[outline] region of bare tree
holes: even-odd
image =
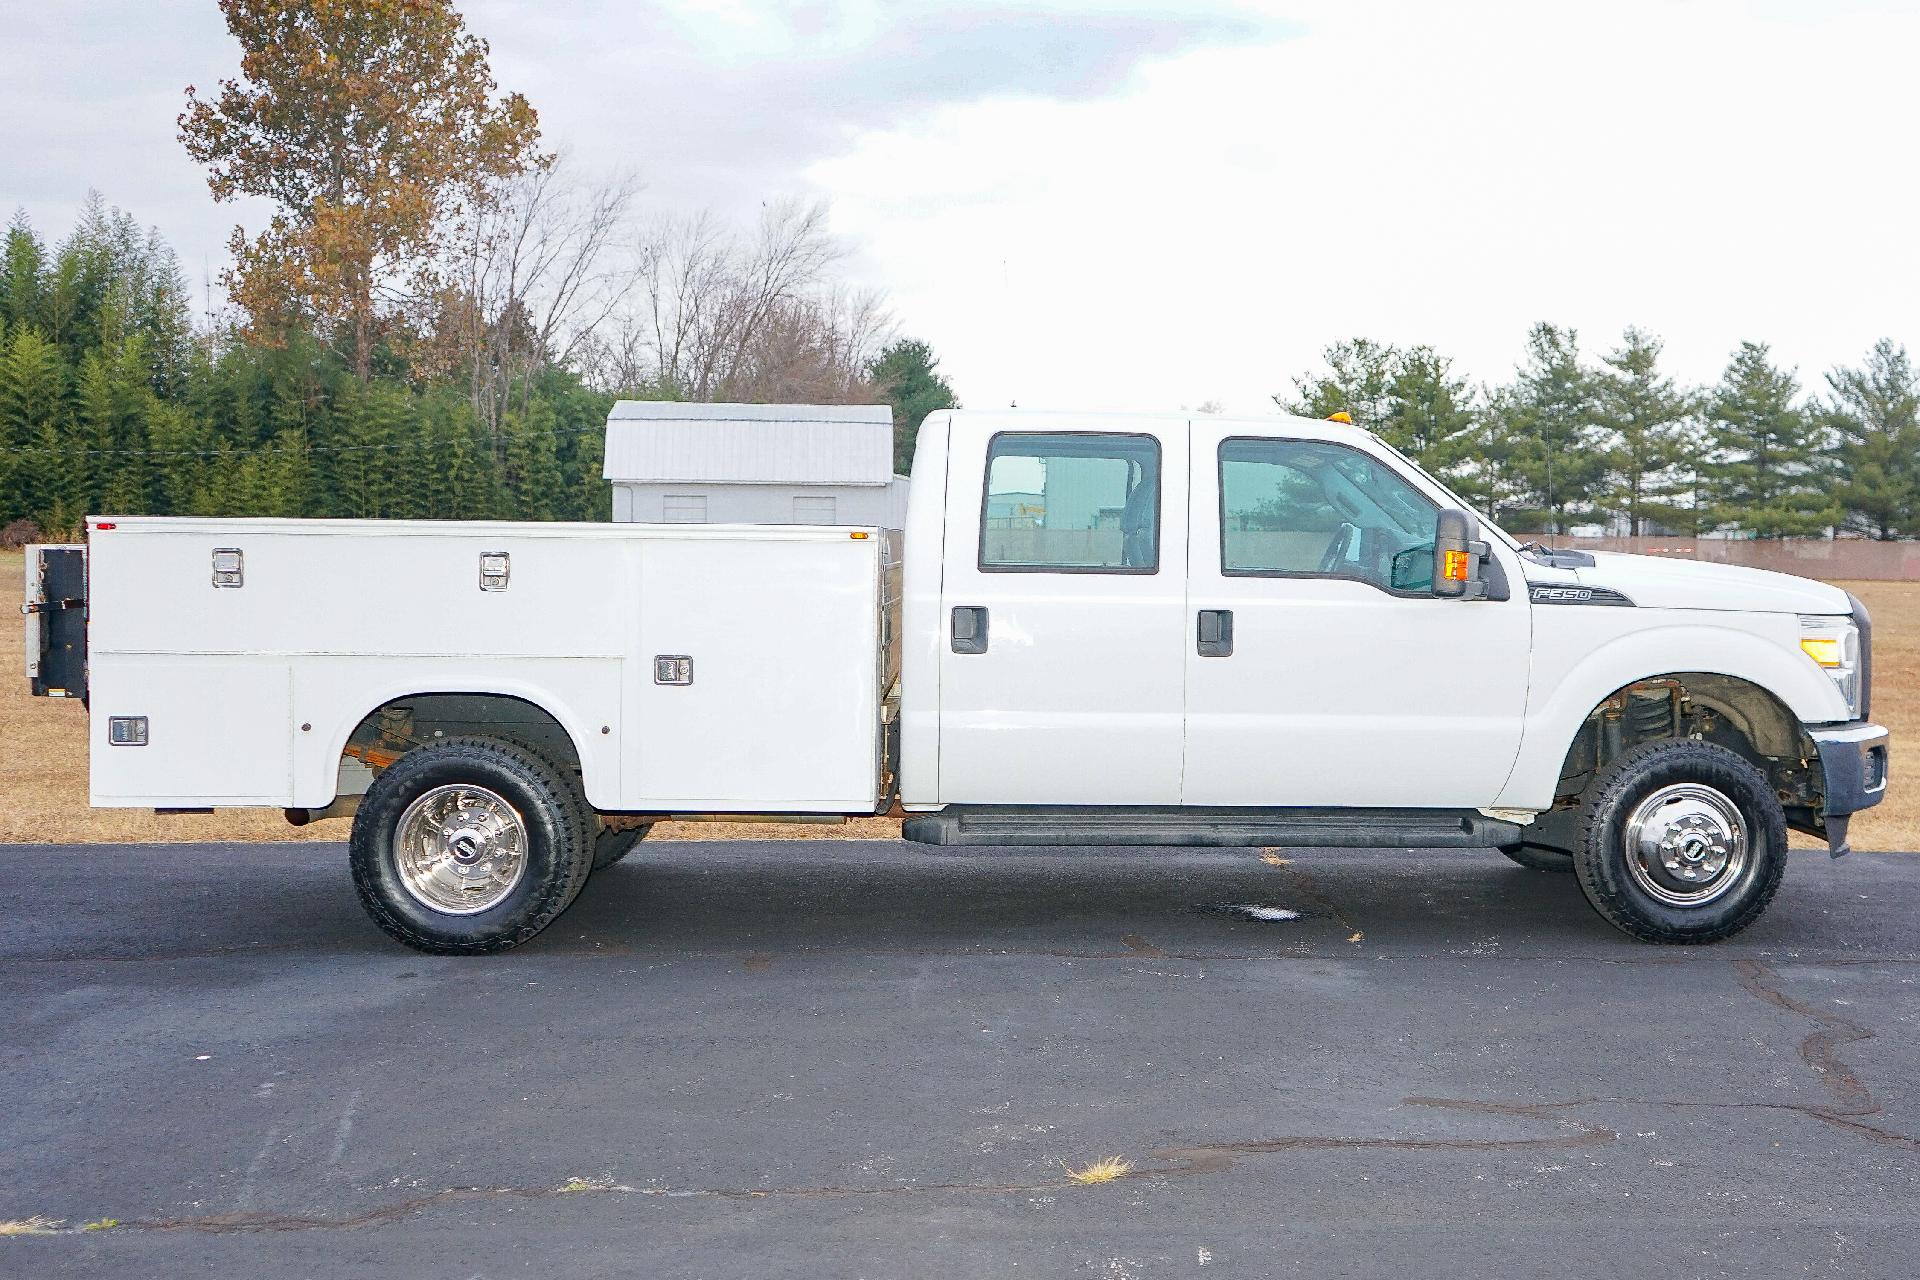
[[[600,373],[616,386],[649,386],[659,394],[692,400],[846,400],[870,395],[863,371],[893,327],[879,294],[845,292],[829,276],[842,252],[827,230],[824,205],[784,202],[767,207],[750,236],[733,236],[711,214],[667,222],[648,237],[640,256],[641,308],[628,316],[601,353],[606,363]]]
[[[513,393],[551,365],[578,365],[592,351],[617,308],[626,303],[642,276],[641,261],[622,243],[639,185],[627,175],[602,182],[582,181],[563,156],[550,166],[523,174],[476,213],[450,276],[455,286],[439,299],[434,348],[442,364],[465,369],[475,412],[496,432]]]

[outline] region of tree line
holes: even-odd
[[[261,197],[275,210],[264,228],[233,230],[220,310],[200,314],[169,246],[96,196],[55,244],[17,214],[0,253],[0,522],[14,538],[71,535],[86,512],[428,518],[605,519],[611,496],[600,474],[605,414],[613,398],[893,403],[896,469],[905,469],[914,429],[929,410],[958,403],[928,344],[900,336],[881,295],[847,287],[821,206],[774,202],[748,227],[710,216],[647,218],[631,177],[588,180],[543,138],[534,105],[495,84],[486,49],[450,0],[218,0],[241,55],[241,74],[204,93],[188,86],[177,127],[216,201]],[[1808,395],[1762,344],[1742,344],[1715,386],[1684,388],[1661,369],[1659,339],[1635,329],[1596,361],[1583,354],[1573,329],[1538,324],[1511,382],[1476,387],[1433,348],[1351,339],[1325,349],[1325,369],[1296,378],[1280,406],[1316,417],[1344,410],[1511,526],[1554,532],[1593,522],[1642,533],[1735,531],[1765,538],[1847,531],[1883,539],[1920,535],[1920,445],[1914,368],[1891,339]]]
[[[449,0],[376,0],[318,7],[307,0],[219,0],[242,72],[205,93],[189,86],[178,122],[181,144],[206,170],[215,201],[262,196],[275,208],[265,228],[233,230],[220,310],[197,316],[175,255],[159,236],[93,194],[68,234],[51,244],[16,214],[0,251],[0,521],[12,539],[71,536],[87,512],[422,518],[606,519],[611,499],[601,468],[605,416],[613,398],[897,403],[896,422],[953,398],[927,344],[899,338],[882,296],[847,288],[836,275],[840,252],[819,205],[773,202],[746,228],[709,216],[646,218],[630,176],[590,181],[542,141],[537,111],[519,94],[499,92],[481,41]]]
[[[1835,367],[1811,395],[1762,343],[1745,342],[1734,350],[1717,384],[1685,387],[1661,369],[1662,341],[1646,331],[1629,327],[1617,345],[1594,361],[1581,352],[1575,330],[1541,322],[1528,333],[1525,357],[1507,384],[1476,387],[1428,345],[1400,347],[1363,338],[1337,342],[1324,349],[1324,369],[1297,377],[1274,401],[1289,411],[1317,417],[1341,411],[1418,460],[1475,505],[1513,528],[1554,534],[1597,523],[1609,532],[1774,538],[1845,533],[1881,539],[1920,536],[1920,382],[1906,349],[1889,338],[1875,343],[1858,366]]]

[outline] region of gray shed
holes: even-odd
[[[887,405],[790,405],[683,403],[621,400],[613,406],[608,419],[603,474],[613,485],[613,519],[620,522],[869,525],[897,529],[905,522],[906,480],[892,473],[892,414]]]

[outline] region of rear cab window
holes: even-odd
[[[1157,573],[1159,567],[1161,446],[1152,436],[1122,433],[1049,433],[1003,432],[990,439],[986,463],[978,562],[982,572]]]

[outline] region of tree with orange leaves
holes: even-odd
[[[178,129],[190,156],[208,167],[209,186],[219,202],[247,194],[268,197],[280,206],[265,231],[251,238],[237,226],[229,243],[235,261],[223,279],[257,340],[271,342],[309,326],[344,346],[360,381],[370,377],[373,352],[384,331],[413,302],[437,291],[437,259],[501,182],[551,162],[539,149],[537,113],[518,93],[496,98],[486,42],[470,33],[450,0],[219,0],[229,30],[242,46],[241,78],[222,82],[218,94],[204,99],[190,86]]]

